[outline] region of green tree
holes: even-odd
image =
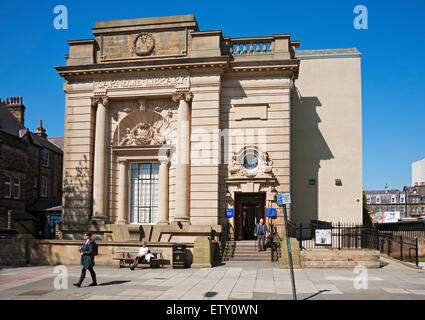
[[[363,225],[372,225],[372,219],[370,213],[370,209],[367,205],[367,200],[365,192],[363,192]]]

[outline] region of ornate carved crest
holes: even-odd
[[[136,55],[141,56],[145,56],[151,54],[155,46],[155,41],[152,35],[147,33],[140,33],[134,38],[132,46],[132,50]]]
[[[273,176],[273,162],[270,158],[267,152],[262,152],[260,156],[259,152],[255,149],[245,148],[239,152],[239,156],[234,152],[232,156],[232,160],[229,166],[229,172],[231,176],[256,177],[266,177]]]
[[[139,123],[133,129],[127,128],[126,130],[126,134],[122,140],[121,139],[120,145],[132,146],[137,145],[137,146],[144,145],[157,145],[163,143],[163,139],[159,134],[157,130],[148,123]]]

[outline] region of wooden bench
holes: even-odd
[[[129,268],[133,265],[135,257],[130,257],[129,254],[136,254],[140,251],[137,249],[118,249],[117,248],[116,253],[121,253],[123,257],[114,257],[113,260],[118,260],[119,262],[119,268],[125,267],[127,263]],[[148,264],[152,267],[154,268],[163,267],[164,263],[164,260],[162,254],[162,250],[156,250],[154,249],[149,252],[155,256],[150,259],[149,263],[145,260],[143,260],[138,264]],[[127,253],[127,257],[125,256]],[[158,257],[159,254],[159,259]]]

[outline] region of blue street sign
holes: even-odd
[[[266,211],[266,216],[269,217],[276,217],[276,209],[274,208],[267,208]]]
[[[280,194],[277,194],[277,204],[280,205],[289,204],[291,203],[290,194],[291,193],[284,193]]]
[[[225,212],[225,217],[229,218],[234,216],[234,209],[232,208],[227,208]]]

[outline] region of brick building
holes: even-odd
[[[416,186],[409,187],[405,186],[403,190],[403,191],[406,195],[407,200],[408,204],[407,212],[409,217],[425,217],[425,185],[414,185]]]
[[[375,190],[365,191],[367,201],[367,205],[370,209],[371,218],[374,223],[378,222],[379,223],[385,222],[385,212],[390,212],[399,213],[399,219],[425,217],[425,186],[404,186],[403,190],[393,189],[389,190],[387,184],[384,190]]]
[[[33,133],[25,127],[25,108],[22,97],[12,97],[0,102],[0,229],[13,229],[20,233],[26,233],[43,237],[48,235],[49,231],[48,223],[50,219],[49,215],[54,213],[46,214],[46,209],[60,205],[62,193],[62,171],[63,151],[57,144],[50,142],[40,120],[40,126]]]

